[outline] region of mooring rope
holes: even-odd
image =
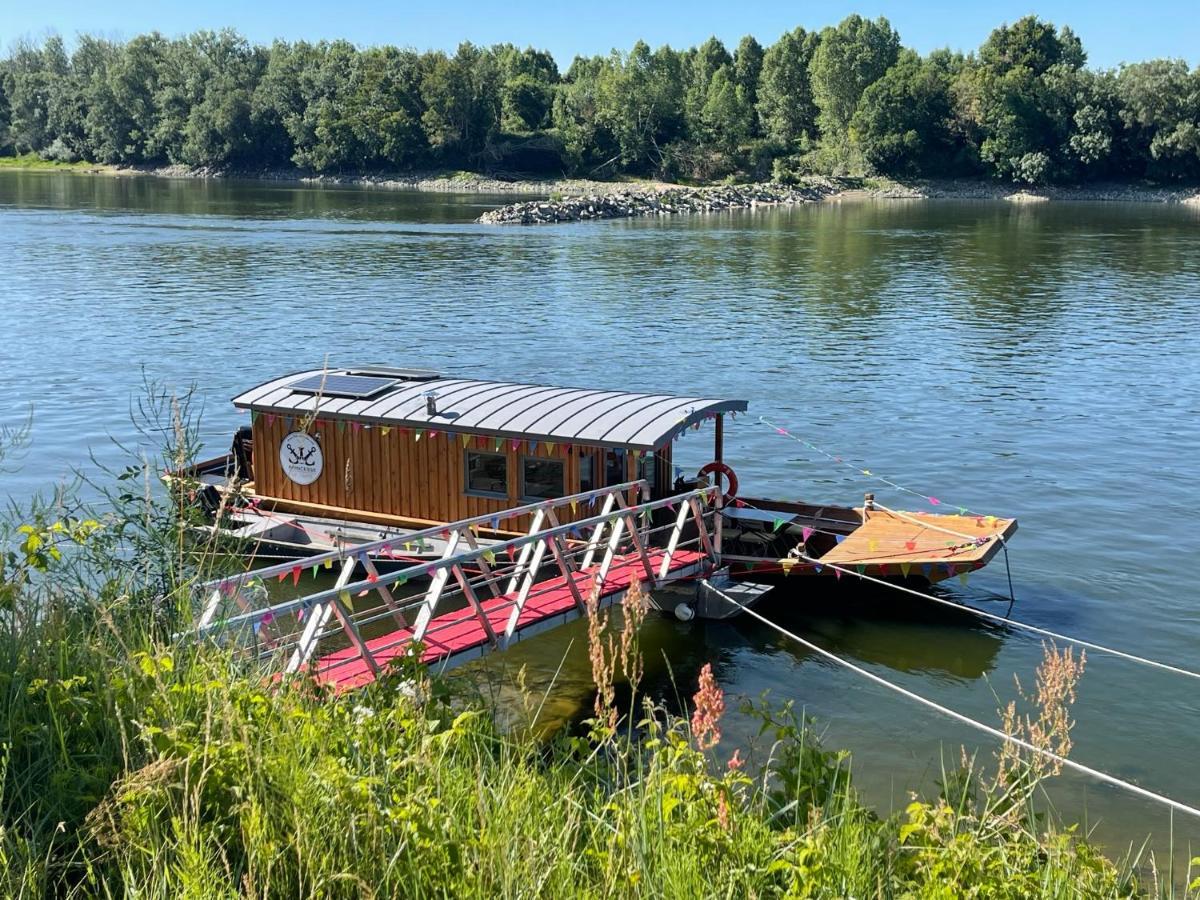
[[[725,600],[782,635],[874,682],[905,697],[975,729],[1050,759],[1063,766],[1139,796],[1162,804],[1196,818],[1200,818],[1200,810],[1186,804],[1070,759],[974,719],[907,689],[840,657],[784,628],[716,588],[712,588]]]
[[[802,553],[798,557],[815,566],[825,567],[908,594],[916,597],[1016,628],[1025,630],[1068,643],[1094,650],[1173,673],[1200,680],[1200,673],[1053,631],[952,601],[896,584],[818,559]]]

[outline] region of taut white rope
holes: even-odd
[[[799,558],[809,563],[828,568],[914,596],[1005,625],[1029,631],[1069,643],[1191,678],[1200,679],[1200,673],[1116,649],[1035,626],[921,592],[808,556],[800,553]]]
[[[1051,759],[1065,767],[1189,815],[1200,819],[1200,809],[1188,805],[1054,753],[978,721],[908,690],[842,658],[780,626],[726,594],[718,591],[725,600],[784,636],[874,682],[953,719],[985,733]]]

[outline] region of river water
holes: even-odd
[[[0,493],[20,501],[91,462],[120,460],[110,438],[136,442],[128,415],[145,377],[198,391],[205,401],[203,433],[217,452],[240,421],[227,398],[270,376],[323,363],[423,366],[478,377],[746,398],[752,413],[728,427],[726,455],[751,494],[853,504],[869,489],[893,507],[915,501],[823,459],[755,421],[759,414],[872,471],[956,505],[1020,518],[1012,552],[1016,618],[1197,669],[1200,464],[1200,210],[1147,205],[968,202],[857,202],[664,220],[619,221],[523,229],[475,225],[474,217],[503,199],[258,184],[0,172],[0,425],[19,422],[33,404],[34,443],[18,469],[3,471]],[[687,624],[656,617],[645,625],[646,691],[671,706],[694,689],[698,669],[709,660],[729,697],[723,749],[750,745],[758,722],[737,709],[739,697],[790,700],[814,718],[827,746],[851,749],[858,786],[884,812],[905,805],[909,789],[931,789],[963,745],[989,756],[989,741],[815,656],[751,621]],[[868,612],[797,590],[780,593],[761,608],[770,618],[896,683],[992,724],[1017,675],[1029,686],[1042,649],[1036,639],[886,600]],[[1200,695],[1194,681],[1091,653],[1076,703],[1075,759],[1199,806]],[[590,672],[581,622],[520,645],[473,672],[503,694],[522,665],[531,691],[550,691],[543,713],[567,719],[590,708]],[[1079,777],[1063,775],[1049,793],[1065,818],[1084,821],[1113,850],[1151,835],[1165,849],[1171,819],[1161,808]],[[1003,612],[1008,595],[1000,560],[946,593]],[[677,444],[677,460],[698,466],[711,453],[711,434],[703,431]],[[1200,842],[1200,824],[1176,818],[1175,847]]]

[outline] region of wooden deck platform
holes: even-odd
[[[892,571],[934,565],[935,580],[956,572],[968,571],[983,565],[1000,550],[1002,543],[996,536],[1006,539],[1016,531],[1017,524],[1015,519],[906,512],[902,515],[882,510],[870,510],[863,524],[820,558],[821,562],[844,566],[889,567]],[[989,539],[977,544],[971,541],[979,538]]]
[[[431,621],[425,636],[423,661],[426,665],[446,667],[480,657],[492,649],[487,633],[474,610],[469,607],[439,616]],[[517,640],[581,616],[567,579],[561,575],[537,583],[527,600],[512,639]],[[376,676],[367,661],[351,646],[316,659],[312,664],[316,682],[331,685],[336,692],[341,693],[374,681]],[[631,553],[614,558],[601,590],[600,605],[607,606],[621,598],[633,582],[647,580],[640,554]],[[367,641],[367,646],[377,666],[382,670],[392,660],[404,654],[412,640],[412,628],[396,630]],[[516,592],[480,601],[485,614],[495,633],[502,633],[513,608]],[[708,562],[702,552],[676,550],[672,558],[667,577],[677,579],[700,572]],[[576,587],[585,597],[591,589],[596,567],[572,574]],[[651,551],[649,556],[656,573],[664,556],[663,551]]]

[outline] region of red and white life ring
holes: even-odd
[[[724,462],[712,461],[702,467],[698,472],[698,477],[703,477],[714,473],[718,473],[726,478],[728,486],[723,496],[723,504],[728,505],[736,497],[739,483],[736,474],[732,468]]]

